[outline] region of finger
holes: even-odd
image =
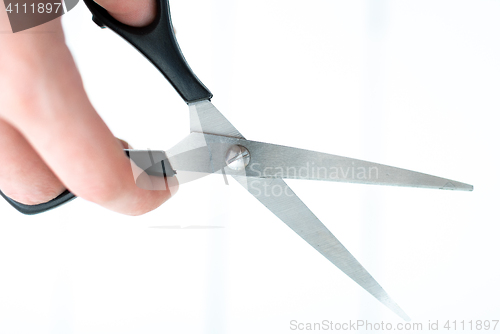
[[[124,149],[133,149],[132,147],[127,141],[117,138],[117,139],[123,148]]]
[[[136,186],[130,162],[123,153],[122,148],[92,106],[85,93],[80,77],[70,53],[65,45],[48,41],[44,43],[45,35],[39,35],[37,45],[38,49],[33,54],[36,60],[31,61],[29,57],[23,59],[23,70],[32,80],[26,81],[17,73],[5,73],[0,81],[12,78],[6,83],[0,83],[0,100],[2,104],[0,116],[17,128],[60,180],[76,195],[115,211],[131,215],[138,215],[152,210],[162,204],[176,191],[178,184],[174,178],[170,180],[168,189],[157,191],[144,190]]]
[[[4,194],[18,202],[29,205],[34,205],[48,202],[62,193],[65,187],[44,162],[31,146],[18,131],[4,121],[0,119],[0,188]]]
[[[139,27],[148,25],[154,20],[156,12],[156,0],[96,0],[95,2],[105,8],[114,18],[123,23],[132,26]]]

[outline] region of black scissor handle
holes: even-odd
[[[157,6],[156,8],[157,12],[155,19],[152,23],[144,27],[131,27],[120,22],[115,19],[102,7],[92,0],[84,0],[86,5],[92,13],[94,22],[102,28],[107,27],[112,30],[126,40],[147,58],[165,77],[182,97],[186,103],[190,103],[205,100],[211,99],[213,95],[194,74],[185,59],[178,45],[174,32],[171,20],[168,0],[156,0]]]
[[[64,192],[54,199],[46,203],[35,205],[28,205],[20,203],[8,197],[0,191],[0,195],[10,204],[16,209],[20,212],[26,215],[33,215],[48,211],[60,206],[76,198],[77,197],[66,189]]]

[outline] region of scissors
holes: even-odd
[[[369,293],[405,321],[411,320],[368,272],[311,211],[290,188],[283,179],[299,179],[441,189],[469,191],[474,190],[471,185],[422,173],[345,157],[295,148],[247,140],[223,115],[211,102],[212,94],[194,74],[185,59],[176,40],[171,20],[168,0],[157,0],[157,14],[155,20],[146,27],[131,27],[117,21],[104,9],[91,0],[83,0],[93,15],[93,21],[102,28],[108,27],[127,41],[147,58],[164,76],[188,105],[190,117],[190,134],[168,151],[124,150],[130,159],[149,175],[163,177],[176,175],[181,184],[211,174],[222,174],[224,178],[230,176],[247,189],[249,193],[266,207],[320,253]],[[73,194],[67,190],[50,202],[34,206],[23,205],[0,193],[13,206],[24,214],[37,214],[57,207],[75,198]]]

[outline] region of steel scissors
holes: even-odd
[[[300,179],[440,189],[472,191],[474,186],[464,183],[403,169],[335,155],[247,140],[216,108],[211,102],[212,94],[194,74],[183,56],[176,40],[171,20],[168,0],[157,0],[157,14],[154,22],[145,27],[137,28],[122,24],[109,15],[106,10],[91,0],[83,0],[93,15],[94,22],[102,28],[108,27],[130,43],[150,61],[165,77],[188,105],[190,116],[190,134],[168,151],[125,150],[130,159],[149,175],[160,177],[176,175],[182,184],[210,174],[219,173],[225,178],[230,176],[243,186],[259,201],[320,253],[363,288],[400,317],[406,320],[410,319],[368,272],[310,210],[290,188],[283,179]],[[76,196],[66,191],[57,198],[47,203],[34,206],[27,206],[12,200],[0,192],[3,197],[18,210],[26,214],[35,214],[52,209],[69,201]]]

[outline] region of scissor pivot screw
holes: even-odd
[[[232,145],[228,150],[226,154],[226,158],[225,160],[228,167],[234,170],[244,170],[247,165],[249,164],[250,160],[250,154],[248,150],[244,147],[239,145]]]

